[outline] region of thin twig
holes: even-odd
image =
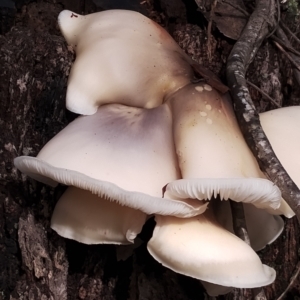
[[[241,202],[237,202],[230,200],[230,204],[232,213],[232,220],[234,233],[246,243],[250,246],[250,239],[248,234],[246,221],[245,217],[244,208],[243,204]],[[267,300],[264,291],[262,287],[258,288],[252,289],[253,299],[256,300]]]
[[[245,217],[243,204],[241,203],[230,200],[230,203],[232,214],[233,229],[235,234],[236,235],[249,245],[250,245],[250,239],[247,230],[246,222]]]
[[[290,52],[294,54],[299,56],[300,58],[300,52],[296,50],[291,46],[287,44],[278,37],[277,37],[273,35],[271,38],[278,43],[284,48]]]
[[[287,27],[289,26],[286,26],[284,22],[283,22],[281,19],[280,24],[284,31],[285,31],[292,36],[295,40],[296,41],[300,44],[300,39]]]
[[[277,29],[279,25],[281,17],[280,10],[280,5],[279,0],[276,0],[277,12],[277,20],[276,24],[273,29],[266,37],[266,39],[267,39],[273,35]]]
[[[286,45],[290,47],[292,47],[292,45],[285,33],[281,27],[279,27],[276,32],[276,36]],[[300,72],[295,68],[293,68],[294,77],[299,86],[300,86]],[[300,57],[296,56],[295,54],[291,53],[291,55],[296,61],[300,61]]]
[[[277,298],[277,300],[281,300],[285,297],[287,293],[293,285],[295,282],[300,272],[300,262],[298,262],[298,264],[296,266],[294,274],[292,276],[289,284],[282,294]]]
[[[262,90],[259,87],[247,80],[246,79],[247,84],[248,84],[257,90],[264,96],[274,105],[279,108],[281,107],[277,102]]]
[[[281,45],[275,41],[274,42],[274,43],[277,47],[280,51],[281,50],[282,53],[287,56],[287,57],[297,70],[300,71],[300,66],[289,53],[285,51]]]
[[[211,52],[212,54],[211,47],[211,34],[213,18],[215,9],[217,4],[217,0],[214,0],[211,6],[211,10],[210,13],[208,26],[207,31],[207,44],[208,56],[209,62],[211,61],[212,57]]]

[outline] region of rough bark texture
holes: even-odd
[[[203,289],[197,280],[178,275],[157,263],[147,252],[145,242],[150,238],[154,223],[150,221],[145,227],[140,237],[140,246],[135,248],[108,246],[88,246],[61,238],[50,229],[49,222],[55,204],[65,188],[61,187],[53,189],[28,178],[17,171],[13,164],[13,159],[19,155],[36,155],[43,145],[76,116],[66,111],[64,103],[67,78],[74,55],[60,35],[56,26],[56,15],[64,7],[79,12],[87,13],[99,9],[91,1],[37,2],[22,1],[22,5],[18,3],[14,22],[17,26],[8,31],[2,20],[6,34],[0,37],[0,184],[0,299],[29,299],[33,300],[60,299],[88,299],[173,300],[204,299]],[[166,19],[168,14],[177,20],[183,18],[171,4],[172,11],[156,11],[146,3],[145,9],[152,18],[171,29],[177,41],[193,58],[224,78],[225,63],[232,46],[222,37],[212,40],[211,44],[213,56],[212,62],[208,63],[205,40],[206,36],[205,31],[195,24],[177,24]],[[287,220],[283,235],[272,245],[260,252],[263,262],[275,268],[278,274],[276,282],[264,290],[268,299],[276,299],[287,287],[298,262],[299,232],[296,219]],[[252,299],[252,290],[236,290],[223,299]],[[299,295],[300,283],[297,279],[288,293],[288,299],[297,299]],[[264,54],[273,51],[269,44],[264,46]],[[250,67],[251,74],[255,74],[258,70]],[[178,5],[182,5],[182,1],[176,1]],[[161,6],[168,10],[169,5]]]

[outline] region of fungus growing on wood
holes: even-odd
[[[73,239],[79,242],[87,244],[129,244],[133,242],[137,235],[141,230],[146,220],[147,215],[139,210],[135,210],[126,206],[122,206],[112,201],[108,201],[91,193],[91,192],[73,187],[69,187],[57,202],[51,220],[51,228],[55,230],[58,234],[66,238]]]
[[[263,129],[267,136],[276,155],[279,159],[285,169],[297,186],[300,187],[300,159],[298,159],[300,147],[300,106],[292,106],[273,110],[260,114],[260,121]]]
[[[262,264],[259,258],[252,248],[243,241],[219,225],[215,220],[211,210],[207,210],[205,213],[188,219],[182,219],[170,216],[156,216],[156,226],[152,237],[148,244],[148,249],[150,253],[154,258],[165,266],[176,272],[215,284],[231,287],[244,288],[250,288],[264,286],[273,282],[276,274],[274,269]]]
[[[130,107],[117,104],[101,106],[95,115],[89,116],[81,116],[71,123],[44,146],[36,158],[24,156],[16,158],[14,162],[17,168],[35,179],[54,186],[59,183],[80,188],[91,192],[101,197],[135,209],[141,210],[147,214],[158,214],[175,215],[181,217],[188,217],[196,215],[204,211],[207,204],[194,200],[182,201],[162,198],[162,188],[166,183],[180,178],[172,137],[171,114],[166,104],[151,110]]]
[[[193,71],[190,65],[191,60],[182,50],[165,30],[156,23],[139,13],[126,10],[109,10],[83,16],[64,9],[59,15],[58,22],[64,36],[69,44],[75,46],[76,56],[69,78],[66,100],[67,109],[79,114],[90,115],[95,113],[98,106],[108,103],[117,103],[137,107],[152,108],[161,104],[165,97],[190,82],[193,77]]]
[[[300,147],[300,107],[293,106],[291,107],[281,108],[260,114],[261,125],[267,136],[275,153],[288,173],[296,184],[300,187],[300,160],[297,159]],[[254,249],[258,250],[273,242],[279,235],[283,228],[282,220],[277,217],[272,216],[261,210],[257,210],[248,205],[244,205],[246,218],[246,222],[248,227],[251,244]],[[231,218],[230,206],[223,201],[218,203],[215,207],[217,211],[217,220],[226,228],[233,232]],[[296,215],[282,198],[281,207],[277,210],[267,208],[266,211],[272,214],[284,214],[288,219]],[[264,224],[264,226],[259,226],[259,224]]]
[[[190,254],[186,257],[192,256],[195,241],[189,243],[185,240],[186,236],[191,229],[184,230],[192,220],[201,220],[206,214],[185,220],[169,219],[161,216],[157,217],[158,226],[148,247],[153,256],[164,265],[176,271],[205,281],[203,285],[211,296],[227,293],[230,287],[247,287],[251,280],[244,281],[245,286],[239,286],[237,282],[230,283],[221,280],[217,281],[200,273],[196,276],[193,269],[187,269],[185,259],[186,255],[182,254],[183,250]],[[187,152],[176,152],[180,157],[179,163],[183,176],[191,177],[184,180],[179,180],[166,186],[166,196],[173,197],[177,199],[189,197],[197,199],[209,199],[218,195],[224,199],[232,198],[237,201],[245,202],[245,198],[242,194],[244,184],[248,185],[244,178],[223,179],[214,187],[210,179],[196,179],[194,174],[199,175],[217,171],[213,168],[209,168],[206,164],[213,161],[204,160],[204,169],[199,168],[203,165],[194,165],[194,160],[189,170],[186,160],[192,156],[181,157]],[[300,184],[299,167],[296,159],[300,146],[300,137],[299,133],[300,121],[300,107],[293,107],[268,112],[261,115],[261,122],[276,154],[291,175],[296,184]],[[258,200],[254,185],[250,188],[249,203],[243,203],[248,231],[252,248],[257,251],[274,241],[282,232],[284,223],[281,217],[271,215],[267,212],[276,213],[276,209],[272,205],[273,201],[268,195],[274,188],[269,184],[270,190],[260,196],[261,200],[268,199],[268,201],[255,204],[263,209],[259,209],[250,203]],[[190,113],[194,118],[182,118],[174,126],[180,125],[178,130],[188,127],[184,133],[180,132],[182,140],[188,139],[191,132],[198,125],[199,115],[205,118],[203,106],[210,105],[208,110],[212,110],[211,100],[200,107],[200,101],[191,109],[188,105],[186,114]],[[209,207],[214,211],[215,217],[219,224],[218,226],[233,232],[230,206],[227,201],[213,200]],[[184,250],[177,246],[182,255],[175,256],[171,253],[166,254],[168,250],[158,242],[172,235],[177,237],[178,245],[185,245]],[[284,213],[288,217],[295,215],[284,200],[280,199],[280,193],[274,189],[274,198],[276,203],[280,205],[277,209],[280,213]],[[222,191],[223,186],[230,186],[231,180],[240,182],[240,187],[238,191]],[[228,150],[223,144],[211,149],[214,155],[219,150]],[[204,148],[209,136],[204,140],[198,126],[198,136]],[[252,287],[266,285],[272,282],[274,278],[268,282],[254,282]],[[217,138],[217,143],[221,143],[220,135],[210,132],[210,138]],[[265,177],[259,170],[255,167],[256,176]],[[188,149],[189,145],[179,144],[183,150]],[[195,150],[200,154],[200,163],[201,161],[201,146]],[[219,99],[219,104],[223,107],[225,102]],[[199,237],[199,243],[205,240],[205,237]],[[222,171],[229,173],[234,171],[230,169]],[[206,159],[213,156],[207,152]],[[237,140],[239,135],[235,132],[234,136]],[[230,110],[226,112],[226,116],[230,116]],[[188,104],[189,98],[183,98]],[[229,156],[233,162],[235,156]],[[236,166],[241,165],[242,158]],[[203,268],[203,272],[205,275],[207,269]],[[227,129],[224,122],[222,128]],[[193,140],[197,148],[197,140]],[[179,109],[180,113],[184,114],[183,110]],[[226,132],[221,136],[226,138]],[[208,122],[209,126],[215,121]],[[222,248],[227,243],[222,243]],[[192,237],[196,239],[196,233]],[[222,267],[219,272],[222,274]],[[240,277],[236,272],[236,276]]]
[[[241,133],[234,114],[230,100],[226,95],[221,95],[208,84],[190,84],[181,89],[169,98],[168,102],[172,109],[173,121],[173,132],[177,157],[182,179],[171,182],[166,186],[166,196],[181,199],[191,198],[202,200],[208,200],[219,195],[221,199],[231,199],[238,202],[251,203],[259,208],[268,208],[279,209],[281,202],[281,194],[278,188],[262,174],[254,157],[248,147]]]
[[[166,32],[150,20],[135,12],[121,11],[103,12],[87,16],[81,16],[64,10],[59,17],[60,26],[69,44],[75,46],[77,57],[70,75],[67,97],[67,107],[74,112],[93,116],[80,117],[70,124],[43,148],[37,158],[20,157],[15,160],[15,165],[25,173],[43,182],[54,185],[59,182],[70,186],[57,204],[52,219],[52,228],[62,235],[86,243],[109,243],[124,244],[132,242],[141,229],[147,214],[156,214],[157,225],[148,246],[150,253],[164,265],[176,271],[214,284],[247,288],[267,285],[275,279],[275,271],[261,263],[258,257],[251,248],[216,222],[212,209],[205,212],[208,203],[200,200],[208,200],[220,194],[221,199],[239,201],[252,204],[259,208],[279,210],[282,205],[279,189],[264,177],[243,138],[236,122],[229,99],[217,93],[209,84],[190,84],[193,74],[190,61]],[[265,233],[264,240],[255,240],[256,228],[249,230],[257,249],[272,241],[282,229],[282,219],[272,216],[267,219],[274,231]],[[255,213],[267,218],[265,212],[249,206],[251,213],[245,216],[249,222]],[[65,217],[65,213],[70,204],[77,208]],[[165,197],[161,197],[161,189],[167,182]],[[115,218],[123,222],[110,223]],[[175,140],[176,154],[174,148],[173,135]],[[170,255],[170,248],[174,250]]]

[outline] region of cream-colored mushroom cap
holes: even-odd
[[[270,111],[260,114],[260,121],[263,129],[267,136],[276,155],[279,159],[285,169],[299,188],[300,188],[300,160],[299,156],[300,150],[300,106],[291,106]]]
[[[215,284],[204,281],[201,281],[201,283],[205,289],[208,295],[212,297],[215,297],[220,295],[224,295],[230,292],[233,288],[234,287],[229,287]]]
[[[191,198],[203,200],[208,200],[219,195],[223,200],[231,199],[238,202],[250,203],[260,208],[271,208],[276,209],[280,207],[281,199],[280,190],[262,174],[255,159],[247,145],[238,126],[229,97],[220,94],[210,86],[206,84],[191,84],[181,89],[170,97],[168,101],[172,109],[173,119],[173,128],[176,152],[182,176],[181,180],[172,182],[166,186],[166,196],[181,198]]]
[[[79,242],[87,244],[128,244],[133,243],[137,235],[141,230],[146,220],[147,215],[141,211],[117,204],[116,202],[108,201],[91,193],[91,192],[73,187],[69,187],[61,197],[57,203],[54,210],[51,221],[51,228],[55,230],[58,234],[66,238],[73,239]]]
[[[260,121],[263,129],[267,136],[276,155],[279,159],[283,166],[297,186],[300,187],[300,159],[298,159],[300,147],[300,106],[291,106],[270,111],[260,114]],[[281,207],[278,211],[282,211],[285,216],[289,218],[293,217],[295,214],[284,200],[282,202]],[[276,213],[276,211],[271,210],[270,213]]]
[[[162,188],[168,182],[178,179],[180,175],[174,150],[171,123],[171,114],[166,104],[151,110],[130,107],[117,104],[101,106],[94,116],[82,116],[77,118],[45,145],[36,158],[23,156],[16,158],[14,162],[17,168],[35,179],[54,186],[57,182],[87,190],[99,196],[132,208],[141,210],[147,214],[161,214],[176,215],[182,217],[187,217],[201,213],[207,205],[195,200],[179,201],[162,198]]]
[[[267,266],[262,264],[259,258],[252,248],[240,239],[223,228],[215,221],[212,214],[209,210],[198,216],[188,219],[184,219],[168,216],[156,216],[155,220],[157,223],[152,237],[148,244],[148,249],[150,253],[154,258],[165,266],[176,272],[215,284],[240,288],[250,288],[264,286],[273,282],[275,278],[275,270]]]
[[[189,63],[190,60],[166,31],[156,23],[139,13],[126,10],[110,10],[83,16],[64,9],[59,15],[58,22],[62,32],[68,43],[75,46],[76,59],[71,71],[68,84],[66,103],[68,109],[79,114],[90,115],[95,113],[98,106],[107,103],[118,103],[136,107],[152,108],[161,104],[166,96],[188,83],[194,75]]]

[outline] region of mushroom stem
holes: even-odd
[[[244,207],[242,203],[238,203],[234,201],[230,200],[230,204],[232,213],[232,216],[233,228],[236,235],[249,245],[250,245],[250,238],[248,234],[247,226],[246,221],[244,209]],[[265,296],[263,288],[259,287],[260,288],[255,288],[253,289],[254,299],[256,300],[260,299],[261,300],[266,299]]]

